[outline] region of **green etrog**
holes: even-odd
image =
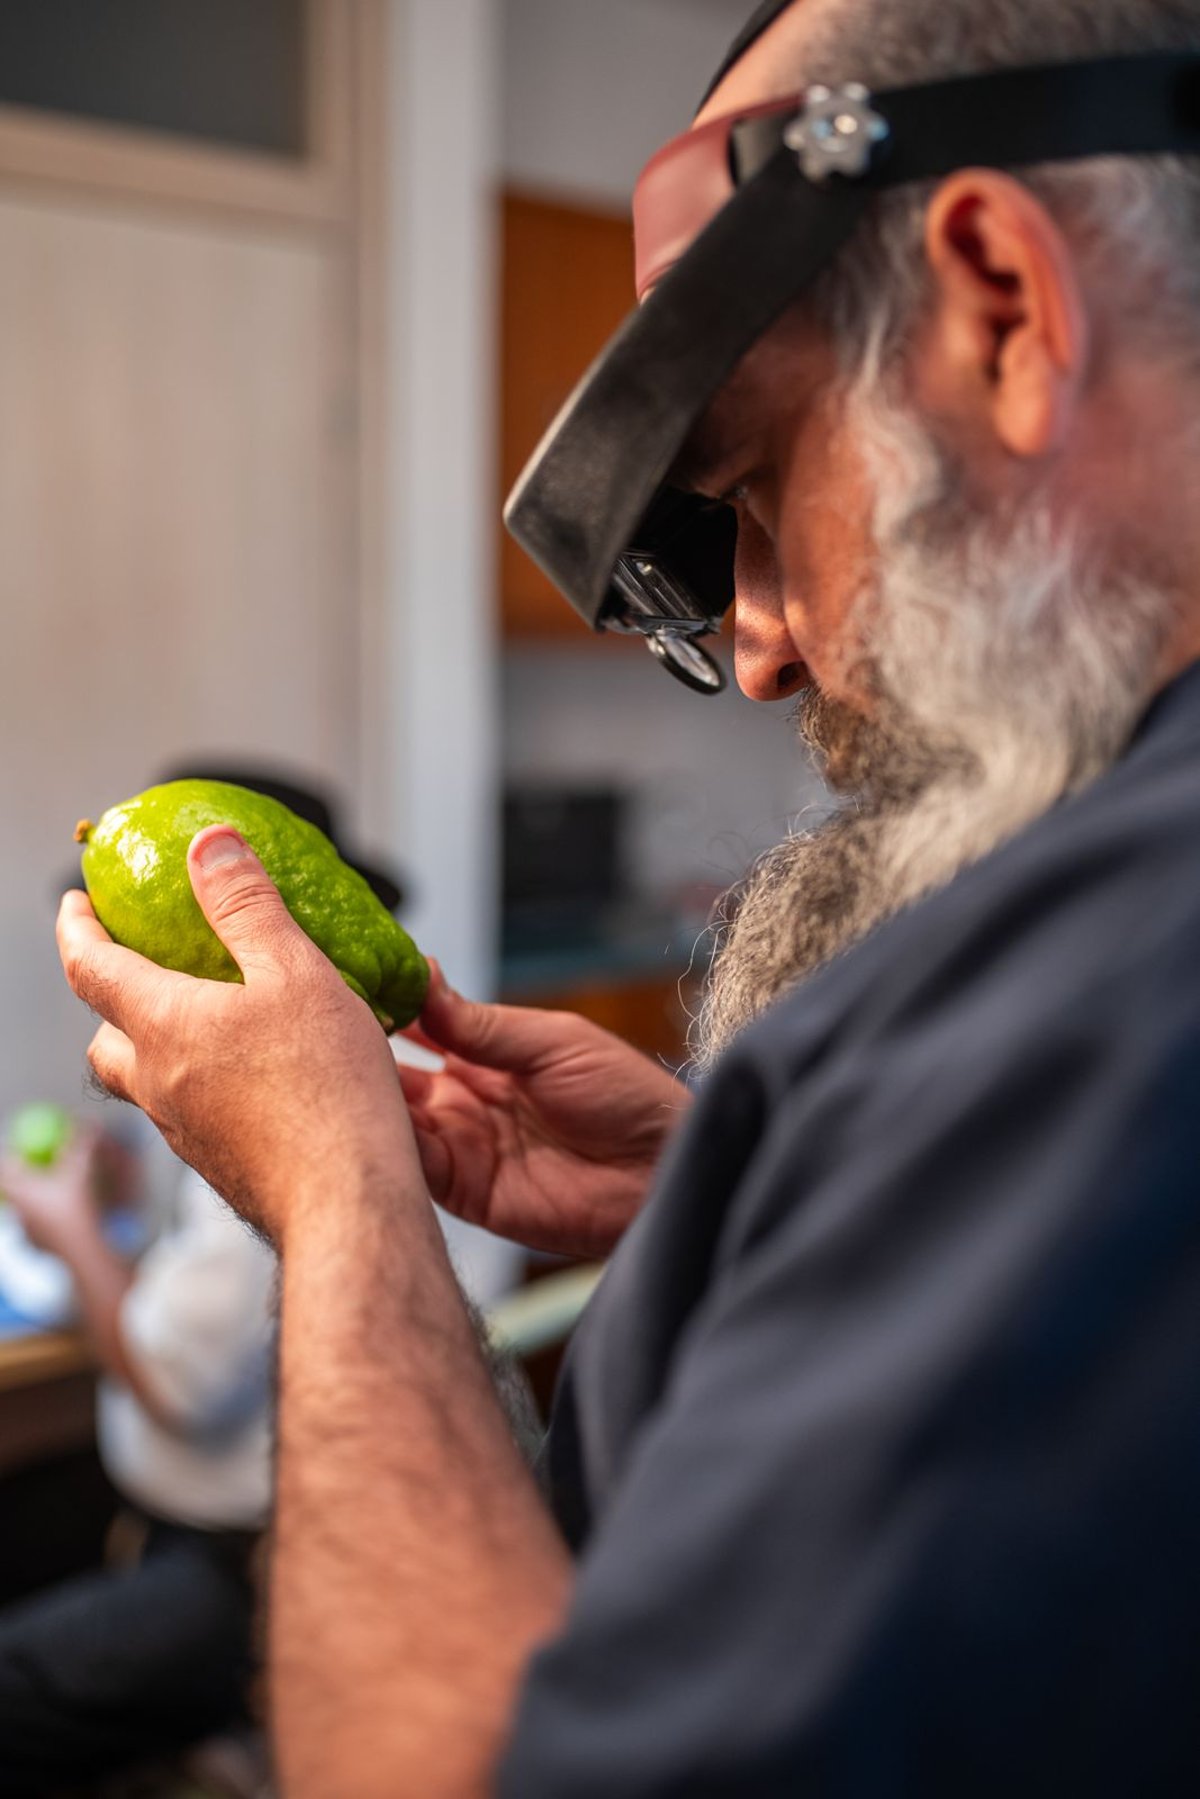
[[[349,987],[367,1002],[387,1031],[408,1025],[422,1009],[430,969],[416,946],[358,873],[346,865],[324,833],[272,798],[226,783],[192,778],[160,785],[106,811],[96,825],[82,820],[75,837],[83,844],[82,874],[95,911],[114,940],[166,968],[209,979],[237,982],[242,979],[235,963],[208,924],[192,892],[185,856],[193,837],[207,826],[226,823],[238,831],[256,852],[294,919],[334,964]]]
[[[59,1105],[49,1102],[31,1102],[20,1107],[10,1118],[4,1136],[7,1150],[31,1168],[51,1168],[56,1164],[74,1134],[74,1122],[69,1112]]]

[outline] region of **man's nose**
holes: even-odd
[[[783,601],[783,586],[772,541],[759,525],[743,514],[739,521],[735,579],[734,633],[736,678],[743,693],[755,701],[776,701],[802,690],[810,677],[787,627]]]

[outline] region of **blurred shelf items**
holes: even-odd
[[[699,927],[639,893],[630,850],[630,794],[616,787],[539,785],[509,787],[503,812],[503,929],[500,984],[509,1002],[576,1011],[669,1065],[678,1066],[685,1058],[689,1012],[696,996],[698,974],[691,964]]]

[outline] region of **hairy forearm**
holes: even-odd
[[[278,1486],[271,1601],[272,1710],[281,1774],[288,1799],[419,1792],[427,1799],[488,1794],[528,1657],[562,1618],[571,1580],[568,1558],[513,1441],[424,1195],[363,1195],[323,1208],[292,1230],[284,1257]]]

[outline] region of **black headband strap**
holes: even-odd
[[[867,180],[876,187],[889,187],[944,175],[966,166],[1017,167],[1097,156],[1200,155],[1200,60],[1195,53],[1161,53],[1078,64],[1060,63],[958,78],[878,92],[872,102],[890,126],[889,147]],[[736,173],[739,184],[748,181],[780,150],[791,113],[765,115],[734,128]]]

